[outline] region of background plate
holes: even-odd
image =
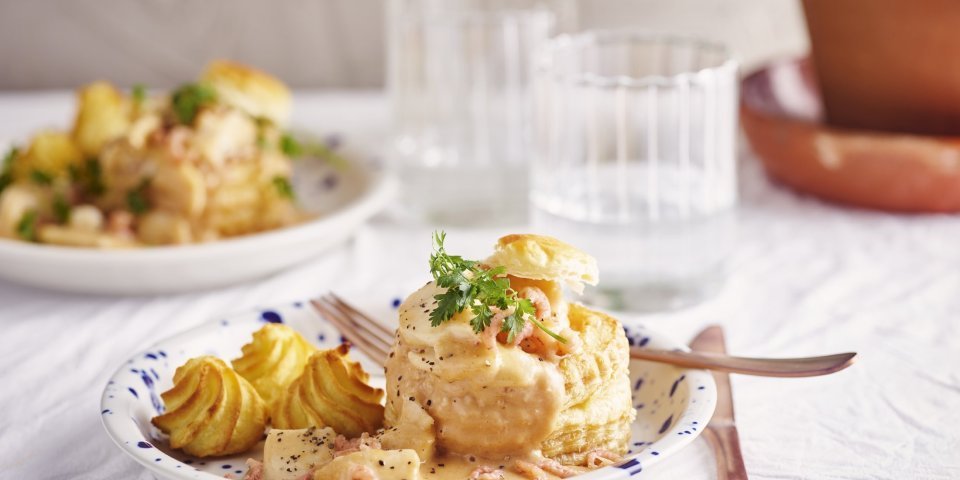
[[[395,194],[397,183],[379,168],[371,155],[346,143],[339,136],[327,136],[327,142],[347,160],[348,165],[336,167],[315,158],[296,161],[293,182],[301,207],[317,216],[301,224],[281,229],[203,244],[118,250],[100,250],[36,244],[0,238],[0,278],[27,285],[71,292],[126,295],[186,292],[223,286],[266,276],[308,259],[344,241],[361,225],[384,207]]]

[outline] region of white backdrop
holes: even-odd
[[[644,322],[684,342],[707,323],[724,324],[731,353],[758,356],[800,356],[854,350],[862,355],[855,366],[828,377],[801,379],[733,378],[735,405],[747,469],[753,480],[845,479],[959,479],[960,467],[960,218],[953,215],[902,216],[837,207],[798,195],[772,184],[761,174],[757,162],[744,151],[741,173],[740,243],[733,257],[730,281],[717,298],[695,308],[671,314],[618,316],[626,322]],[[236,313],[314,296],[331,289],[349,291],[410,290],[428,279],[429,228],[402,227],[380,218],[367,227],[352,241],[319,258],[271,278],[212,291],[170,296],[121,298],[69,295],[0,283],[0,478],[84,480],[152,478],[111,443],[100,424],[99,397],[108,378],[130,355],[173,333]],[[386,103],[381,94],[298,94],[294,123],[343,132],[348,142],[381,139],[386,129]],[[0,95],[0,138],[17,138],[56,119],[68,119],[72,106],[69,93],[45,95]],[[654,480],[707,480],[716,478],[711,453],[701,438],[640,478]],[[449,249],[474,259],[487,255],[496,236],[520,228],[491,230],[448,229]],[[360,305],[375,312],[378,305]]]
[[[382,85],[384,64],[384,0],[0,0],[0,89],[70,88],[102,77],[128,86],[143,81],[155,86],[169,86],[195,77],[208,59],[222,57],[248,62],[273,72],[296,87],[372,87]],[[691,33],[729,43],[748,67],[765,58],[805,52],[807,44],[799,0],[578,0],[582,28],[635,26],[660,31]]]

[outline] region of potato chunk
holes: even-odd
[[[78,108],[73,131],[73,136],[83,153],[89,157],[96,156],[107,142],[123,136],[131,124],[131,108],[130,101],[110,83],[101,81],[85,86],[77,92]]]
[[[371,473],[380,480],[420,480],[419,474],[420,460],[415,451],[410,449],[394,450],[367,449],[338,457],[314,473],[313,480],[351,480],[355,478],[364,478],[355,476],[363,472]]]
[[[83,156],[80,150],[68,134],[54,131],[44,131],[35,135],[26,151],[14,161],[12,166],[14,178],[20,180],[28,180],[34,178],[38,174],[45,177],[54,177],[67,174],[70,165],[80,165]]]

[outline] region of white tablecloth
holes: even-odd
[[[862,357],[853,368],[829,377],[793,380],[734,377],[733,384],[744,457],[752,479],[837,478],[960,478],[960,218],[953,216],[899,216],[840,208],[796,195],[770,184],[747,155],[742,155],[741,243],[732,261],[732,275],[721,295],[696,308],[672,314],[623,317],[626,322],[643,321],[684,341],[711,322],[726,326],[729,350],[744,355],[792,356],[856,350]],[[426,279],[429,227],[402,227],[382,218],[363,228],[353,241],[293,270],[268,279],[214,291],[164,297],[116,298],[73,295],[0,284],[0,479],[61,479],[152,478],[112,444],[100,426],[99,397],[107,378],[129,355],[168,335],[225,314],[306,297],[331,289],[363,289],[378,284],[406,284]],[[354,138],[382,139],[386,129],[386,102],[378,93],[303,93],[298,98],[295,123],[309,128],[342,131]],[[73,105],[68,93],[0,95],[0,138],[23,138],[38,127],[66,125]],[[702,438],[689,448],[646,472],[648,478],[715,478],[712,456]],[[501,230],[448,230],[451,247],[470,255],[483,256]]]

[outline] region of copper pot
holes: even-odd
[[[812,56],[829,124],[837,126],[925,134],[960,135],[960,0],[804,0],[803,5],[812,47]]]

